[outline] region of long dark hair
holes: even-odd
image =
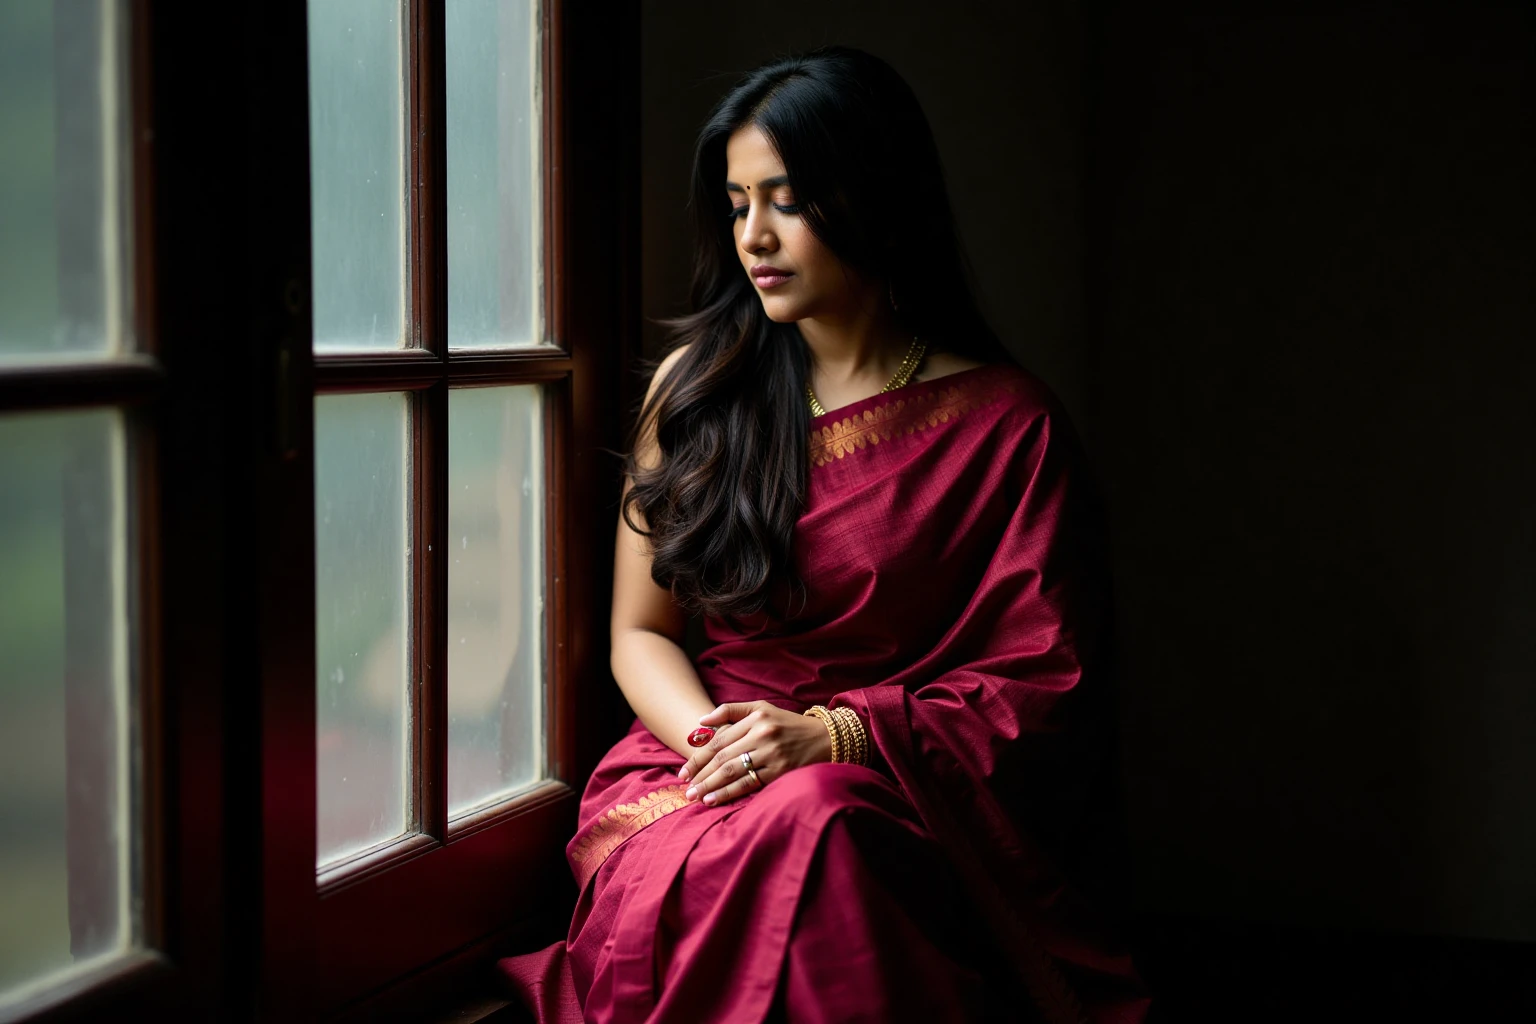
[[[674,348],[690,345],[641,411],[623,465],[634,482],[621,512],[633,529],[632,508],[643,515],[652,550],[652,576],[685,609],[733,619],[761,612],[777,585],[799,586],[791,555],[792,531],[802,511],[807,471],[809,414],[803,389],[810,355],[796,325],[770,321],[737,256],[726,190],[726,141],[743,126],[756,125],[778,151],[808,229],[843,262],[888,287],[902,327],[929,343],[985,362],[1011,361],[977,308],[956,232],[937,148],[920,105],[905,81],[885,61],[853,48],[828,47],[774,61],[748,74],[719,102],[700,133],[695,152],[690,208],[697,240],[690,313],[671,321]],[[654,427],[660,462],[646,470],[636,460],[637,444],[648,423]]]

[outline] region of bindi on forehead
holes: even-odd
[[[787,186],[789,182],[788,175],[777,175],[759,181],[756,186],[760,190]],[[740,192],[749,191],[755,186],[749,185],[742,185],[728,180],[725,184],[727,191]]]

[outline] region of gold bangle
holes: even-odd
[[[832,711],[819,705],[808,709],[804,714],[820,719],[828,730],[831,746],[831,759],[833,763],[851,763],[868,766],[870,751],[868,735],[857,713],[850,707],[841,707]]]
[[[845,759],[848,763],[867,765],[869,758],[869,745],[867,733],[857,713],[850,707],[840,707],[832,713],[838,717],[844,741]]]
[[[840,737],[834,715],[824,706],[817,705],[804,712],[804,715],[819,718],[828,731],[831,745],[831,759],[833,763],[839,762],[841,750]]]

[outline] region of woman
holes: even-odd
[[[1130,963],[1111,946],[1090,898],[1106,846],[1096,825],[1108,710],[1096,651],[1102,609],[1071,428],[1045,385],[1011,362],[980,316],[966,281],[935,145],[913,93],[888,65],[855,49],[827,48],[757,69],[720,101],[697,143],[692,201],[698,239],[692,314],[673,323],[681,342],[654,373],[630,453],[616,549],[612,670],[638,719],[589,780],[568,856],[581,892],[567,942],[502,964],[542,1021],[1141,1020],[1146,1005]],[[694,663],[680,647],[687,612],[702,612],[709,646]]]

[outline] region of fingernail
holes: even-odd
[[[697,793],[696,787],[690,787],[685,794],[685,798],[692,800],[696,797]]]
[[[702,801],[706,804],[713,804],[716,800],[718,794],[712,792],[705,795]]]
[[[678,771],[678,778],[684,781],[686,781],[688,777],[687,766],[685,765]]]

